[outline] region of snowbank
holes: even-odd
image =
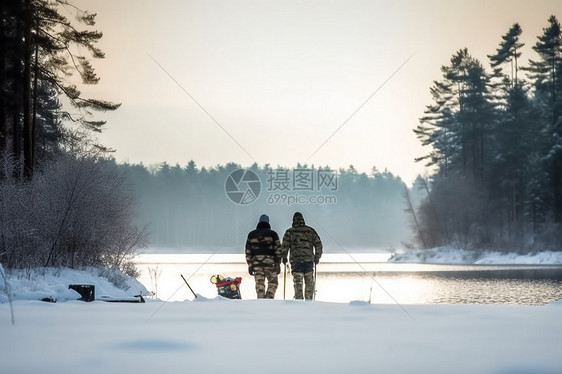
[[[65,268],[44,268],[29,270],[12,270],[6,273],[7,286],[0,276],[0,303],[8,301],[7,292],[11,295],[12,300],[40,300],[44,298],[51,298],[60,301],[76,300],[81,297],[77,292],[68,288],[72,284],[86,284],[95,285],[96,299],[102,296],[121,297],[132,296],[140,293],[146,296],[147,290],[139,281],[120,272],[115,270],[95,268],[92,267],[80,270],[76,270]]]
[[[489,252],[479,258],[475,263],[478,264],[527,264],[531,265],[534,264],[555,265],[562,264],[562,252],[557,252],[548,251],[535,254],[520,255],[516,254],[504,254],[497,252]]]
[[[562,305],[558,303],[541,307],[492,305],[376,305],[363,302],[333,303],[272,300],[234,300],[201,298],[196,301],[173,302],[149,301],[144,304],[120,304],[73,301],[53,304],[36,301],[18,301],[14,303],[15,324],[11,326],[8,303],[0,304],[0,370],[5,373],[32,373],[53,374],[79,372],[83,374],[114,373],[229,373],[233,374],[274,373],[428,373],[483,374],[560,373],[562,369],[561,341],[562,331]]]
[[[556,265],[562,264],[562,252],[545,251],[533,254],[521,255],[512,253],[488,252],[477,253],[450,247],[439,247],[425,250],[417,250],[393,254],[388,261],[393,262],[428,263],[441,264],[492,264],[496,265],[507,264],[533,264]]]

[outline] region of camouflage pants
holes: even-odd
[[[276,267],[259,267],[254,269],[255,287],[258,299],[264,298],[273,299],[275,295],[276,290],[278,286],[278,273]],[[265,280],[267,279],[267,290],[266,292]]]
[[[303,279],[305,284],[304,293],[304,298],[308,300],[312,300],[314,293],[315,289],[314,278],[314,272],[303,273],[297,272],[292,272],[293,278],[295,299],[303,299]]]

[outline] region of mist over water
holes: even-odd
[[[208,169],[198,169],[193,162],[184,167],[164,164],[152,172],[142,165],[122,165],[138,205],[138,223],[148,225],[152,247],[187,253],[215,252],[222,253],[236,253],[243,249],[248,232],[255,228],[261,214],[268,214],[272,228],[282,237],[292,223],[292,216],[297,211],[303,213],[306,223],[316,229],[328,251],[358,251],[362,248],[383,248],[387,250],[398,247],[409,240],[411,235],[405,210],[404,183],[391,173],[374,171],[372,175],[360,174],[353,169],[336,171],[328,168],[301,167],[293,169],[273,169],[267,165],[262,168],[255,166],[249,169],[257,176],[259,182],[232,179],[233,173],[241,167],[234,164]],[[230,192],[240,190],[240,203],[235,202]],[[304,174],[306,179],[294,179]]]

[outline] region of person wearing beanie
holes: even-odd
[[[294,286],[295,299],[303,299],[303,282],[304,284],[304,298],[308,300],[313,299],[315,291],[314,267],[318,264],[322,255],[323,246],[320,238],[316,231],[311,227],[306,225],[303,215],[299,212],[294,213],[292,227],[287,230],[283,236],[282,249],[282,261],[285,265],[289,259]]]
[[[282,255],[281,250],[281,246],[278,234],[271,229],[268,215],[262,214],[255,230],[251,231],[248,235],[245,248],[245,253],[249,274],[254,276],[256,293],[258,299],[264,298],[273,299],[275,295],[278,284],[278,276],[280,272],[280,264]],[[266,279],[267,281],[267,291],[266,288]]]

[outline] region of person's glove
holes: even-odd
[[[280,274],[281,272],[281,267],[279,263],[278,262],[275,266],[275,268],[276,274]]]
[[[314,261],[315,265],[318,265],[319,264],[320,258],[315,258]]]
[[[254,274],[253,266],[251,264],[248,268],[249,275],[253,276]]]
[[[282,261],[285,266],[287,263],[287,258],[283,258]]]

